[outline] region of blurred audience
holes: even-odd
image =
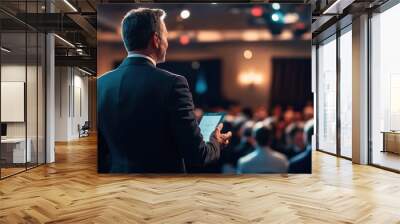
[[[305,107],[300,110],[296,110],[290,106],[284,108],[278,104],[269,110],[265,107],[261,106],[254,109],[248,107],[242,108],[236,104],[227,110],[227,114],[224,120],[224,131],[230,130],[233,134],[231,142],[221,153],[221,157],[220,161],[207,169],[204,169],[196,172],[251,173],[311,173],[311,141],[314,129],[314,123],[313,119],[314,111],[312,103],[307,103]],[[200,115],[203,111],[199,109],[195,113]]]

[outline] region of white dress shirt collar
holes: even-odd
[[[156,61],[152,58],[146,55],[142,54],[140,54],[132,52],[128,52],[128,57],[140,57],[145,58],[151,61],[151,62],[155,67],[156,65]]]

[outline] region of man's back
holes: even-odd
[[[117,69],[106,74],[98,80],[98,132],[99,139],[98,166],[99,172],[132,172],[136,173],[157,172],[184,172],[183,158],[189,164],[200,164],[219,157],[219,146],[213,141],[206,144],[203,140],[193,113],[193,104],[191,95],[189,91],[186,79],[182,77],[157,68],[147,59],[139,57],[126,58]]]
[[[257,148],[256,150],[249,154],[239,159],[238,166],[238,173],[286,173],[288,170],[288,161],[284,155],[269,148]]]

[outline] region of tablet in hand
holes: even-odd
[[[225,115],[225,113],[205,113],[202,117],[199,125],[203,139],[205,142],[209,142],[211,134],[213,133],[219,123],[222,122],[223,119]]]

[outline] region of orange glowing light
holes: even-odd
[[[181,37],[180,35],[179,41],[182,45],[186,45],[189,44],[190,40],[188,36],[186,35],[182,35]]]

